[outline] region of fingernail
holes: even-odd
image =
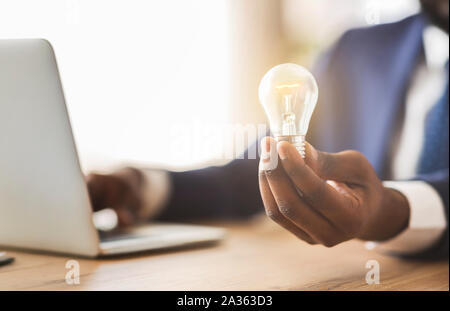
[[[270,167],[269,163],[271,162],[266,162],[262,160],[259,163],[259,171],[270,171]]]
[[[277,144],[277,148],[279,156],[281,160],[285,160],[288,159],[288,152],[284,145],[282,142],[280,142]]]
[[[265,138],[261,140],[261,157],[260,155],[261,160],[268,160],[270,157],[270,143],[268,139]]]
[[[275,142],[270,140],[271,139],[263,139],[261,142],[261,151],[259,169],[260,170],[268,171],[273,170],[277,167],[278,157],[277,155]]]
[[[276,169],[277,165],[277,158],[279,157],[274,157],[276,158],[270,158],[270,160],[266,161],[261,160],[259,163],[259,170],[262,171],[271,171],[275,169]]]
[[[261,161],[265,161],[269,159],[270,157],[270,153],[268,152],[262,151],[260,158],[261,158]]]

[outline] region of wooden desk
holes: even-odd
[[[193,249],[144,254],[119,258],[98,260],[78,259],[81,268],[80,285],[67,285],[65,281],[65,264],[69,257],[53,256],[11,251],[7,253],[16,257],[15,263],[0,268],[0,290],[445,290],[449,291],[449,265],[448,260],[437,262],[406,261],[366,250],[361,242],[351,241],[330,249],[320,246],[311,246],[298,240],[269,222],[226,225],[229,230],[228,238],[217,246]],[[365,276],[369,270],[365,266],[369,259],[378,260],[380,267],[380,285],[366,285]]]

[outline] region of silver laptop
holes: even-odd
[[[174,224],[151,224],[128,229],[117,234],[109,234],[103,239],[94,225],[92,210],[84,178],[81,171],[67,111],[62,87],[52,46],[48,41],[39,39],[26,39],[22,40],[0,40],[0,246],[61,253],[92,257],[111,255],[219,241],[225,233],[222,229],[201,226]]]

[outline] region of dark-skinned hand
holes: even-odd
[[[94,211],[98,211],[107,208],[111,208],[116,212],[118,219],[118,225],[122,227],[134,224],[140,221],[140,213],[143,207],[143,197],[142,188],[145,182],[141,172],[139,170],[129,167],[118,170],[110,174],[104,174],[92,173],[87,176],[87,184],[92,206]]]
[[[262,142],[262,151],[259,174],[260,191],[267,215],[281,226],[309,244],[320,244],[330,247],[354,238],[366,240],[380,241],[392,238],[406,227],[409,220],[409,202],[399,191],[384,187],[370,163],[361,153],[352,150],[335,153],[318,152],[312,145],[306,144],[306,159],[302,158],[294,146],[287,142],[276,142],[273,138],[267,137]]]

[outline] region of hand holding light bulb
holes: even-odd
[[[351,150],[333,154],[320,152],[304,141],[318,96],[318,88],[313,76],[303,67],[293,64],[282,64],[273,68],[263,77],[259,89],[260,100],[267,114],[274,139],[270,137],[263,139],[259,179],[260,190],[267,215],[277,223],[303,240],[311,244],[322,244],[329,247],[353,238],[368,240],[385,240],[393,237],[407,226],[409,218],[409,202],[399,191],[384,187],[368,160],[361,153]]]

